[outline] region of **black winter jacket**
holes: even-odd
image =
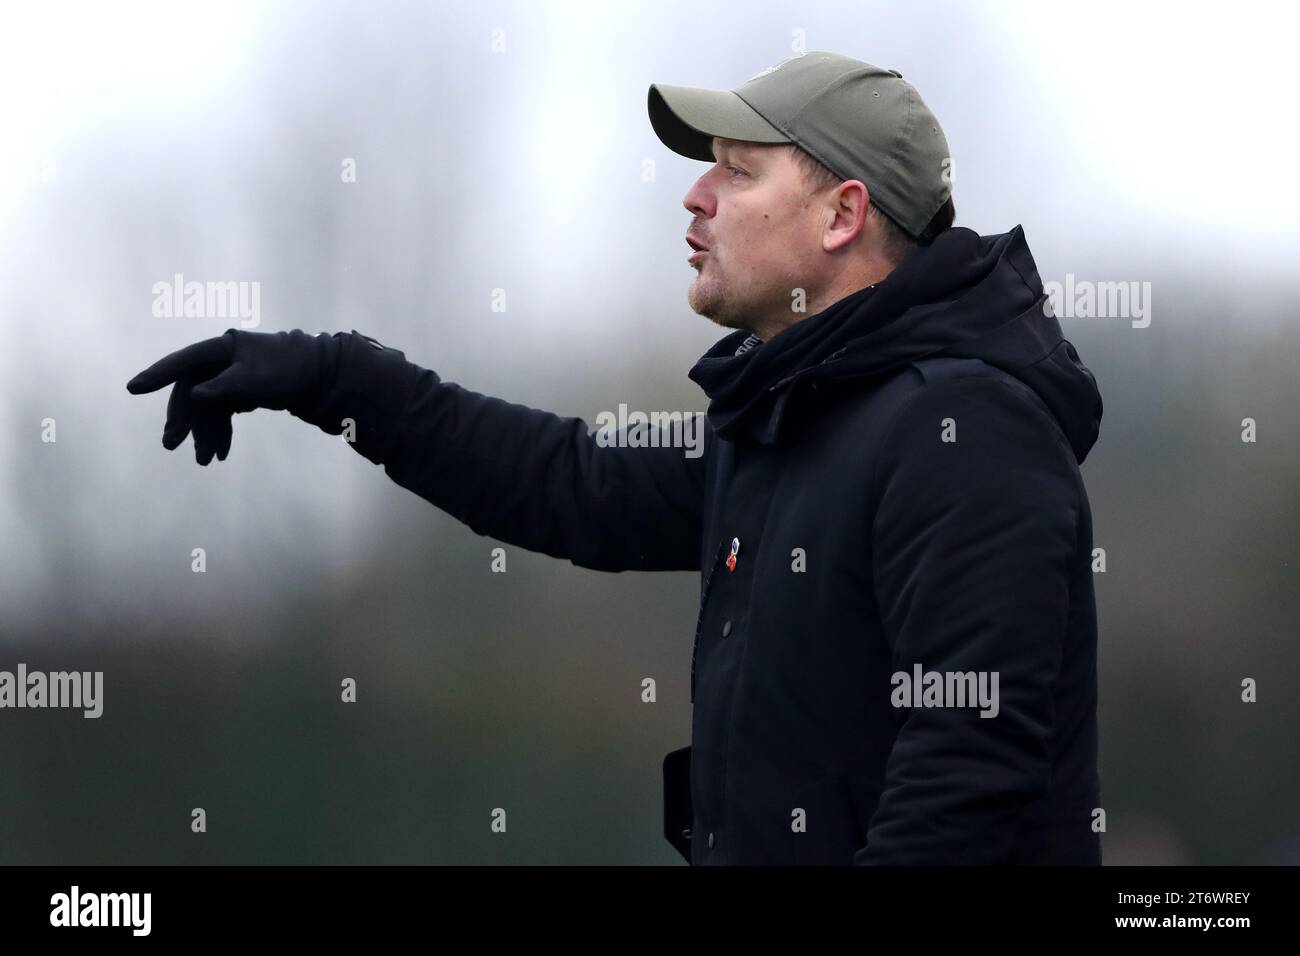
[[[691,673],[692,743],[664,761],[666,835],[693,864],[1099,863],[1096,635],[1090,504],[1078,468],[1098,436],[1102,405],[1094,379],[1052,315],[1021,228],[988,238],[957,227],[911,255],[880,284],[854,293],[762,342],[740,330],[723,337],[688,373],[710,396],[703,454],[692,458],[682,448],[602,445],[581,418],[562,417],[463,389],[361,334],[341,335],[336,367],[310,419],[337,435],[330,423],[356,419],[355,450],[384,467],[389,476],[485,536],[602,571],[700,570],[701,595]],[[974,700],[980,678],[997,705]]]

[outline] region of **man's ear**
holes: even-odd
[[[867,212],[870,205],[870,195],[865,185],[859,180],[847,180],[837,185],[828,198],[827,221],[823,234],[823,250],[833,252],[853,242],[857,236],[867,229]]]

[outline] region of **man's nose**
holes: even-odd
[[[699,177],[685,195],[683,199],[683,205],[693,216],[708,218],[712,217],[715,211],[715,199],[712,188],[708,184],[708,172]]]

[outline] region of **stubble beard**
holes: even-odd
[[[748,328],[741,318],[733,314],[732,308],[721,282],[712,277],[706,278],[703,274],[703,264],[696,269],[699,274],[688,289],[688,302],[693,311],[722,327],[732,329]]]

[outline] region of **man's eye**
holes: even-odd
[[[725,168],[732,171],[733,175],[738,174],[743,174],[743,171],[736,167],[728,164]]]

